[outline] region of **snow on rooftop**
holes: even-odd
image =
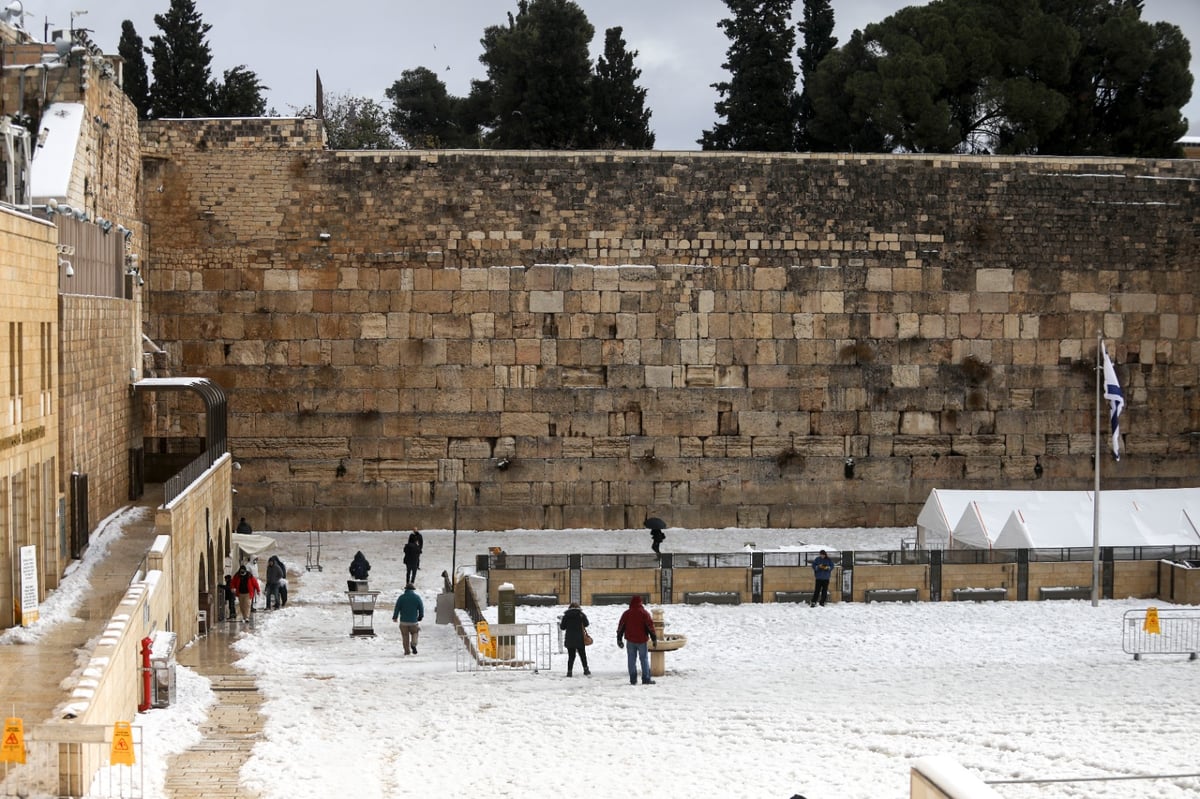
[[[36,136],[30,172],[30,183],[31,195],[36,201],[51,198],[67,199],[73,166],[81,134],[85,107],[80,103],[54,103],[47,106],[41,121],[41,127]]]

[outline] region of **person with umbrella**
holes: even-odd
[[[665,538],[664,530],[666,525],[662,519],[657,517],[649,517],[645,519],[644,524],[650,531],[652,539],[652,549],[657,556],[661,556],[660,546]]]

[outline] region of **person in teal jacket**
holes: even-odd
[[[424,609],[422,599],[416,592],[412,583],[407,583],[404,591],[398,598],[394,606],[393,621],[399,621],[402,640],[405,655],[412,654],[417,654],[417,647],[419,631],[419,622],[423,620]]]

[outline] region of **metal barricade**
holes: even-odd
[[[1196,660],[1200,654],[1200,610],[1181,608],[1155,609],[1155,608],[1127,611],[1123,616],[1122,650],[1139,661],[1143,654],[1165,655],[1170,654],[1189,654],[1189,660]]]
[[[25,740],[25,764],[0,762],[0,797],[52,796],[57,797],[88,797],[92,799],[142,799],[144,782],[143,766],[142,727],[129,726],[131,764],[114,763],[114,729],[103,725],[36,725],[27,732]]]
[[[464,627],[461,639],[462,646],[458,650],[456,658],[456,669],[460,672],[511,670],[538,672],[551,667],[552,645],[551,625],[547,623],[533,624],[502,624],[492,625],[487,629],[490,640],[481,647],[480,637],[476,630]],[[494,650],[494,655],[487,654]]]

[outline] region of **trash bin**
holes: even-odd
[[[150,684],[151,690],[150,705],[155,708],[167,707],[175,703],[176,675],[176,662],[175,655],[176,633],[160,631],[152,634],[150,658],[151,679]]]

